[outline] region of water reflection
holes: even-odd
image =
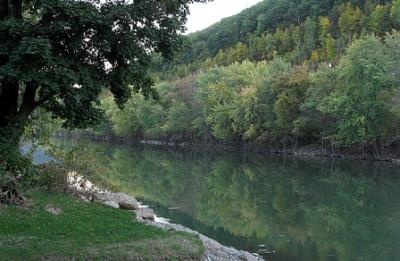
[[[132,148],[107,146],[109,161],[99,160],[98,164],[103,166],[105,170],[101,177],[124,192],[134,195],[153,206],[158,214],[199,231],[225,244],[255,252],[260,251],[270,260],[398,260],[400,253],[400,168],[396,166],[364,162],[336,162],[325,160],[308,160],[277,156],[247,153],[224,153],[196,150],[172,150],[150,147],[140,147]]]

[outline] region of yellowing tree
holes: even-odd
[[[340,31],[344,35],[351,41],[351,40],[355,34],[359,32],[360,28],[362,14],[360,9],[357,5],[357,7],[354,7],[349,3],[344,7],[338,23]]]

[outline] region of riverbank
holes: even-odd
[[[315,144],[301,145],[298,144],[285,146],[281,145],[262,144],[239,144],[213,143],[196,143],[185,141],[151,140],[144,140],[135,138],[112,136],[114,135],[98,135],[91,132],[80,132],[62,132],[57,134],[58,137],[66,138],[81,139],[81,138],[104,142],[111,142],[124,145],[128,144],[132,145],[143,144],[153,146],[159,146],[181,148],[192,148],[235,151],[253,151],[257,152],[281,155],[289,155],[301,157],[322,158],[336,159],[355,160],[378,161],[386,162],[400,165],[400,145],[394,144],[387,146],[382,146],[377,148],[371,147],[355,146],[339,146]]]
[[[75,173],[69,173],[68,181],[75,194],[88,201],[101,203],[108,206],[125,211],[130,211],[136,214],[137,221],[146,224],[168,231],[189,234],[201,240],[204,249],[204,253],[201,259],[204,260],[213,260],[230,261],[234,260],[253,261],[262,260],[262,258],[249,252],[235,249],[232,247],[227,247],[212,239],[198,232],[177,224],[170,223],[166,219],[158,217],[154,212],[154,210],[142,204],[134,198],[126,194],[117,192],[113,192],[101,189],[79,175]]]
[[[90,203],[79,200],[71,196],[55,194],[38,190],[24,193],[30,201],[24,206],[0,205],[0,260],[97,260],[101,259],[114,260],[201,260],[204,250],[201,240],[197,236],[190,234],[161,229],[136,221],[135,214],[131,212],[118,210],[95,202]]]

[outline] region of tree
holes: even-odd
[[[383,135],[386,124],[390,121],[388,103],[387,97],[385,97],[384,92],[389,90],[391,84],[388,75],[388,59],[383,47],[379,40],[376,36],[371,35],[355,41],[350,47],[338,66],[338,82],[335,90],[327,100],[325,105],[321,107],[322,111],[336,116],[338,120],[337,129],[337,137],[340,141],[350,144],[354,143],[368,145],[375,145]]]
[[[275,128],[276,126],[276,133],[284,142],[288,141],[288,138],[293,134],[295,123],[299,116],[300,112],[300,106],[304,101],[306,92],[310,85],[310,81],[308,69],[307,65],[300,65],[302,66],[293,67],[290,73],[282,76],[282,83],[275,88],[275,90],[277,97],[274,106],[274,111],[276,115]]]
[[[284,53],[290,51],[292,44],[291,34],[290,33],[289,28],[285,28],[287,29],[278,29],[275,34],[275,36],[279,43],[279,47],[278,50],[282,53]]]
[[[337,44],[335,39],[329,36],[330,37],[326,38],[325,43],[324,41],[325,51],[326,59],[329,61],[331,61],[335,59],[337,55]]]
[[[265,48],[266,58],[267,60],[271,60],[273,59],[275,54],[277,51],[277,41],[273,34],[268,33],[265,37]]]
[[[370,16],[369,25],[371,31],[376,33],[380,33],[381,34],[385,32],[387,30],[385,30],[388,25],[389,17],[389,11],[387,6],[383,5],[377,5],[373,11]]]
[[[312,51],[310,59],[311,60],[313,64],[317,64],[318,63],[320,59],[320,55],[319,55],[318,51],[314,50],[315,51]]]
[[[323,42],[330,34],[331,27],[332,25],[330,20],[329,17],[324,16],[319,19],[320,33],[320,40]]]
[[[38,107],[43,107],[55,117],[66,119],[65,127],[84,127],[95,122],[99,115],[98,96],[103,89],[109,88],[120,106],[128,99],[133,89],[148,95],[152,94],[151,81],[147,72],[150,62],[150,55],[155,52],[159,52],[168,57],[176,47],[183,43],[182,31],[188,12],[188,4],[195,2],[206,2],[206,0],[180,0],[158,1],[139,0],[131,1],[111,1],[101,2],[94,0],[83,1],[63,0],[0,0],[0,125],[2,142],[17,146],[30,115]]]
[[[396,26],[400,25],[400,0],[394,0],[392,3],[391,9],[390,12],[390,16],[394,25]]]
[[[349,2],[343,9],[340,17],[338,22],[339,28],[342,34],[344,35],[351,41],[354,34],[358,33],[360,26],[362,14],[361,11],[357,5],[357,7],[353,7]]]
[[[244,44],[240,42],[232,49],[232,60],[235,62],[241,62],[248,58],[249,56],[249,51],[248,47]]]
[[[330,135],[333,131],[336,121],[334,121],[329,113],[324,113],[320,110],[320,106],[323,105],[334,90],[337,82],[337,76],[335,68],[328,67],[328,64],[321,64],[316,72],[310,75],[310,85],[307,91],[305,100],[301,107],[301,112],[303,124],[302,129],[307,131],[307,135],[313,142],[320,141],[324,137]]]
[[[174,101],[168,110],[165,123],[162,127],[164,131],[168,134],[175,136],[175,135],[179,135],[181,139],[187,137],[191,132],[192,114],[189,107],[183,102]]]
[[[400,86],[400,32],[394,30],[391,34],[387,34],[385,40],[385,44],[388,61],[388,69],[389,73],[388,74],[389,78],[398,89]]]
[[[114,132],[118,135],[132,137],[137,136],[141,134],[140,132],[142,128],[141,124],[138,118],[138,114],[137,109],[140,103],[144,102],[143,96],[139,94],[135,94],[125,103],[123,109],[118,108],[118,107],[113,100],[111,95],[105,95],[105,97],[101,99],[101,104],[104,109],[105,114],[108,119],[112,123]]]
[[[327,17],[322,17],[319,19],[320,31],[320,40],[323,46],[325,59],[327,60],[331,60],[335,58],[336,56],[336,40],[332,37],[330,32],[331,30],[332,25],[330,19]]]
[[[256,85],[256,91],[255,95],[257,100],[258,101],[250,105],[255,108],[252,108],[252,115],[251,119],[253,126],[251,126],[246,131],[247,138],[253,138],[258,140],[259,142],[272,141],[276,139],[278,135],[277,134],[275,122],[276,122],[276,114],[274,110],[274,106],[277,98],[277,94],[279,87],[283,85],[284,77],[290,72],[291,64],[280,58],[277,58],[268,63],[267,68],[263,69],[264,65],[260,64],[260,70],[259,75],[263,75],[263,77],[259,76],[260,83]]]
[[[242,70],[241,74],[250,76],[245,81],[245,82],[240,89],[237,98],[233,100],[233,109],[231,113],[232,119],[232,126],[235,133],[241,136],[243,140],[254,140],[259,136],[259,132],[264,121],[261,115],[265,115],[267,112],[259,107],[263,105],[259,103],[261,100],[258,94],[259,90],[264,87],[266,74],[267,72],[268,66],[267,62],[251,63],[246,62],[241,65]]]
[[[137,117],[141,126],[143,126],[144,131],[143,134],[145,137],[152,138],[161,136],[163,133],[163,129],[162,127],[165,121],[166,114],[165,110],[158,102],[151,99],[145,100],[142,95],[142,102],[138,103],[137,112]]]
[[[314,49],[315,49],[316,45],[317,26],[315,22],[309,17],[308,16],[304,24],[304,49],[305,54],[304,52],[305,59],[306,58],[310,57],[311,54]]]

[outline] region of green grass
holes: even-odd
[[[163,230],[137,222],[133,213],[112,208],[95,203],[85,203],[69,196],[48,194],[44,192],[32,192],[27,195],[34,203],[31,207],[23,208],[15,206],[0,206],[0,260],[63,260],[67,259],[82,260],[92,259],[99,260],[152,260],[157,259],[180,260],[199,260],[203,252],[203,248],[200,240],[192,235]],[[45,210],[50,206],[62,209],[62,215],[54,215]]]

